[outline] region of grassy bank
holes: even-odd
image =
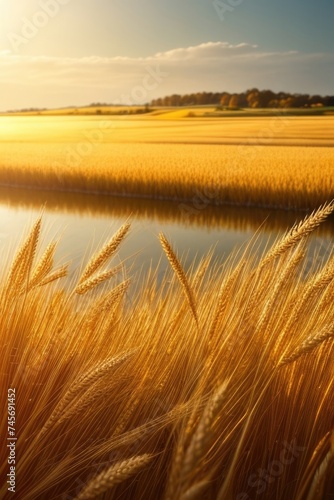
[[[159,289],[156,285],[156,271],[152,270],[142,287],[136,288],[136,278],[128,276],[126,270],[113,267],[111,261],[130,229],[126,223],[106,245],[93,256],[86,267],[73,276],[71,290],[65,291],[59,281],[67,269],[53,263],[55,245],[51,243],[41,255],[39,251],[40,219],[36,224],[1,278],[0,304],[1,330],[1,401],[6,402],[8,388],[15,388],[17,419],[17,493],[21,499],[95,498],[104,493],[104,498],[167,499],[211,498],[244,500],[259,495],[263,498],[319,499],[333,491],[333,389],[334,262],[332,257],[325,265],[315,259],[312,268],[305,277],[304,258],[308,236],[332,210],[333,206],[321,209],[284,236],[258,261],[248,248],[236,266],[233,256],[223,268],[206,258],[186,276],[172,247],[164,235],[160,235],[162,250],[172,267]],[[7,449],[1,447],[2,478],[7,472]],[[6,436],[7,415],[3,414],[0,428]],[[126,297],[130,286],[136,291],[134,300]],[[8,485],[3,484],[1,494],[3,498]]]

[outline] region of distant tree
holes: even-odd
[[[239,96],[237,94],[233,94],[235,95],[232,95],[229,101],[229,107],[230,109],[234,109],[239,107]]]
[[[220,103],[222,107],[228,107],[229,105],[230,100],[231,96],[229,93],[224,93],[221,98]]]
[[[275,93],[269,90],[265,90],[260,92],[259,93],[259,107],[262,108],[268,108],[269,106],[270,101],[271,101],[276,97]]]
[[[279,106],[279,100],[277,99],[271,99],[273,100],[269,101],[268,106],[270,108],[278,108]]]
[[[260,90],[256,88],[252,88],[243,93],[215,92],[200,92],[181,95],[175,94],[150,101],[152,106],[181,106],[204,105],[219,105],[224,108],[230,107],[231,108],[239,107],[244,108],[275,108],[294,107],[299,108],[313,106],[334,106],[334,96],[327,96],[323,97],[319,95],[298,94],[298,93],[293,94],[280,91],[276,93],[270,90]]]
[[[314,96],[309,96],[309,100],[308,100],[310,105],[312,106],[313,104],[313,106],[318,104],[322,102],[322,99],[320,95],[312,95]]]
[[[240,93],[242,94],[238,94],[239,98],[239,107],[244,108],[248,107],[248,104],[247,97],[246,93]]]
[[[325,96],[323,100],[325,106],[333,107],[334,105],[334,96]]]
[[[259,92],[257,89],[253,89],[247,92],[247,100],[249,107],[254,108],[260,107],[259,106],[260,101],[259,96]]]

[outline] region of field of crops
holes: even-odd
[[[79,118],[59,117],[2,117],[0,121],[1,138],[0,149],[0,184],[4,186],[22,186],[43,189],[106,193],[127,196],[184,201],[198,200],[205,204],[229,204],[292,208],[313,208],[334,198],[334,157],[333,118],[277,118],[277,123],[271,118],[221,120],[217,121],[185,120],[133,119],[129,118],[116,120],[84,117]]]
[[[67,267],[54,262],[56,243],[51,243],[40,252],[41,219],[37,222],[0,278],[0,303],[2,358],[0,377],[1,400],[6,401],[8,387],[16,387],[19,430],[17,473],[20,499],[93,499],[140,498],[149,500],[230,499],[246,500],[257,497],[317,500],[330,497],[333,487],[334,433],[333,409],[334,265],[333,255],[326,263],[314,259],[312,267],[305,276],[305,252],[310,234],[333,209],[333,205],[322,208],[285,235],[259,259],[254,259],[250,246],[237,261],[233,256],[223,267],[212,261],[210,254],[186,274],[170,242],[160,233],[161,254],[172,266],[160,286],[156,286],[157,270],[152,269],[141,286],[132,279],[124,265],[115,265],[112,260],[131,229],[126,222],[73,278],[71,290],[64,290],[60,281],[67,273]],[[3,476],[8,469],[7,450],[4,445],[0,451],[0,469]],[[7,414],[3,411],[0,429],[7,429]],[[127,294],[132,286],[136,297],[130,300]],[[8,489],[5,482],[0,492],[1,499]]]

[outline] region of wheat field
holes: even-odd
[[[333,117],[286,118],[274,128],[273,118],[240,118],[221,120],[170,120],[128,118],[116,120],[85,117],[1,117],[0,122],[1,138],[0,185],[62,191],[109,194],[125,197],[149,198],[188,202],[199,196],[208,205],[235,205],[293,209],[314,209],[334,197],[334,158],[332,126]]]
[[[41,254],[41,219],[37,220],[1,277],[1,401],[6,401],[8,388],[15,388],[17,411],[17,494],[20,500],[117,498],[180,500],[193,499],[246,500],[252,498],[311,500],[328,497],[334,486],[333,354],[334,320],[334,255],[326,262],[316,261],[306,273],[304,259],[309,236],[334,209],[334,204],[326,204],[290,230],[260,257],[253,254],[251,243],[241,256],[235,252],[225,264],[213,261],[211,252],[186,274],[171,241],[161,232],[160,237],[162,257],[169,261],[170,267],[162,283],[157,286],[157,270],[152,269],[140,286],[124,264],[113,265],[113,259],[131,230],[128,221],[71,278],[71,288],[61,285],[68,268],[53,261],[57,242],[51,241]],[[7,477],[7,450],[1,446],[1,478]],[[2,435],[6,435],[7,415],[3,412],[1,420]],[[7,498],[7,485],[4,479],[0,492],[1,498]]]

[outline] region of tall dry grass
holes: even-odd
[[[16,388],[17,414],[17,498],[24,500],[105,498],[183,500],[198,499],[245,500],[251,498],[311,500],[329,498],[334,486],[334,417],[333,408],[334,386],[334,307],[334,256],[326,263],[318,262],[306,273],[304,259],[309,234],[334,208],[327,204],[289,232],[259,260],[249,247],[238,262],[233,258],[223,266],[211,261],[211,254],[186,273],[170,241],[161,234],[162,249],[171,265],[170,273],[159,287],[156,272],[152,269],[141,288],[129,295],[129,287],[135,287],[135,277],[127,277],[124,269],[121,282],[114,282],[115,267],[110,261],[129,230],[126,223],[90,261],[80,276],[73,276],[71,288],[64,289],[59,278],[67,272],[63,266],[54,268],[54,243],[39,256],[41,220],[37,221],[1,279],[0,306],[1,330],[1,406],[5,410],[8,386]],[[7,491],[6,411],[1,412],[1,498],[12,498]]]

